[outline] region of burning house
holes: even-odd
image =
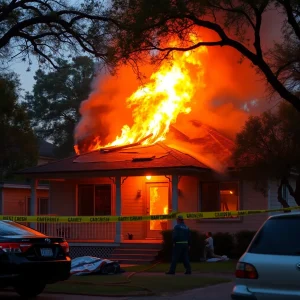
[[[242,209],[265,209],[269,207],[277,207],[276,192],[276,184],[266,197],[254,190],[251,183],[241,181],[233,169],[229,167],[226,174],[217,172],[196,158],[180,150],[170,147],[163,142],[158,142],[154,144],[144,146],[137,143],[125,146],[112,147],[101,150],[96,150],[72,157],[21,171],[25,175],[32,178],[31,203],[33,208],[31,215],[38,215],[37,194],[37,183],[41,180],[50,180],[50,193],[48,215],[90,216],[119,215],[124,216],[133,215],[166,214],[172,211],[192,212],[203,211],[224,211]],[[69,240],[79,255],[85,255],[86,245],[90,251],[99,251],[102,256],[108,255],[113,248],[128,243],[147,244],[151,245],[161,242],[161,230],[173,228],[173,221],[151,221],[143,222],[107,223],[36,224],[38,229],[48,234],[61,235]],[[205,220],[189,220],[188,224],[192,229],[196,229],[202,232],[211,231],[235,232],[241,230],[256,230],[268,216],[263,214],[246,217]],[[205,142],[208,153],[214,152],[217,157],[223,153],[229,153],[233,143],[221,135],[216,131],[206,126],[197,124],[202,133],[200,138],[186,141],[186,135],[175,129],[170,129],[178,139],[185,140],[184,145],[190,144],[192,146]],[[96,252],[89,252],[92,256]]]
[[[162,63],[159,69],[153,72],[148,83],[142,85],[126,99],[127,108],[121,104],[117,107],[118,115],[111,108],[116,101],[109,93],[115,89],[114,83],[103,82],[99,91],[94,91],[88,99],[82,103],[81,110],[82,118],[75,131],[76,156],[20,171],[26,176],[32,178],[31,199],[31,215],[38,214],[36,190],[38,181],[47,179],[50,183],[50,196],[48,210],[48,215],[91,216],[118,215],[122,216],[135,215],[164,214],[174,211],[190,212],[205,211],[223,211],[243,209],[262,209],[278,207],[275,182],[269,182],[269,192],[266,196],[254,190],[251,183],[240,180],[230,159],[234,143],[212,127],[196,119],[188,121],[183,118],[191,112],[193,105],[193,99],[198,98],[205,88],[204,79],[204,66],[201,58],[207,54],[207,49],[203,47],[191,52],[174,54],[173,60]],[[161,242],[161,230],[173,228],[172,221],[137,222],[81,224],[37,224],[38,228],[48,234],[58,234],[68,239],[78,249],[83,246],[86,256],[88,247],[99,250],[98,255],[108,256],[114,248],[127,243],[152,244]],[[235,232],[241,230],[256,230],[268,216],[263,214],[245,217],[205,220],[190,220],[188,224],[192,229],[215,232],[220,231]],[[129,106],[131,114],[130,118],[126,115]],[[230,120],[224,119],[224,128]],[[123,90],[128,87],[123,81]],[[179,115],[183,117],[179,123]]]

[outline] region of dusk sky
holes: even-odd
[[[34,77],[33,79],[35,73],[38,68],[38,64],[36,60],[33,60],[33,64],[29,67],[31,67],[31,71],[26,71],[28,68],[28,62],[16,61],[12,64],[11,65],[10,69],[19,75],[22,87],[25,91],[31,91],[35,81],[34,82]]]

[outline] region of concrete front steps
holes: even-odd
[[[158,253],[161,248],[161,243],[122,243],[120,246],[116,248],[108,259],[115,261],[117,261],[121,264],[127,264],[131,265],[142,264],[150,264],[154,262]]]

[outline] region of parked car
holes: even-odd
[[[300,299],[300,213],[286,213],[270,217],[261,227],[254,237],[245,253],[239,260],[236,267],[236,282],[230,297],[235,300],[273,300],[280,299],[285,300]]]
[[[13,287],[18,294],[23,297],[34,297],[43,292],[45,285],[66,280],[70,277],[71,261],[69,254],[69,245],[64,239],[55,237],[49,237],[39,232],[28,227],[12,221],[0,221],[0,288]]]

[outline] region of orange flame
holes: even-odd
[[[135,143],[150,135],[152,135],[141,143],[144,145],[151,144],[164,140],[171,124],[176,122],[178,114],[183,113],[188,114],[191,110],[188,104],[191,100],[195,92],[195,86],[189,75],[189,69],[186,65],[191,64],[200,68],[199,76],[203,77],[203,71],[201,61],[195,57],[195,53],[198,54],[208,50],[203,47],[194,52],[176,53],[172,61],[165,61],[161,66],[158,71],[152,74],[150,78],[150,82],[142,86],[127,99],[128,107],[133,108],[133,115],[134,123],[132,127],[124,125],[122,129],[122,134],[116,138],[113,142],[106,145],[106,147]]]
[[[179,114],[186,114],[190,113],[191,109],[189,105],[196,91],[199,86],[205,86],[203,82],[204,71],[201,61],[201,55],[207,52],[207,47],[200,47],[194,50],[186,52],[174,52],[171,59],[165,60],[156,72],[152,74],[148,83],[140,87],[126,100],[128,108],[132,108],[133,124],[131,127],[127,124],[122,127],[121,131],[121,135],[116,137],[114,141],[105,145],[105,147],[124,145],[138,142],[142,140],[141,144],[146,145],[153,144],[166,138],[170,125],[175,123]],[[100,143],[100,141],[97,137],[91,144],[89,148],[90,151],[99,149],[103,147]],[[192,77],[192,72],[197,75],[198,80],[193,82]],[[75,146],[76,154],[80,150]],[[171,43],[176,46],[176,41]],[[191,39],[196,39],[192,35]]]

